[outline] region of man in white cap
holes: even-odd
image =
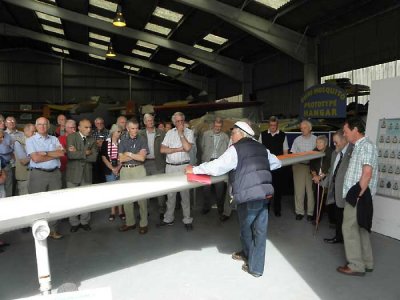
[[[254,140],[254,130],[245,122],[239,121],[234,124],[231,132],[232,146],[227,149],[220,157],[212,161],[203,163],[196,167],[188,166],[185,173],[204,174],[218,176],[229,172],[229,181],[232,187],[233,198],[237,205],[237,209],[239,220],[242,250],[232,254],[233,260],[240,260],[244,261],[242,270],[256,277],[262,276],[264,269],[266,240],[267,236],[268,213],[267,210],[268,199],[273,195],[272,178],[270,171],[281,167],[281,162],[261,144]]]

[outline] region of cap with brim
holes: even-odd
[[[239,128],[240,129],[246,133],[251,136],[255,136],[253,135],[255,134],[252,128],[247,123],[242,121],[237,121],[239,122],[236,122],[231,130],[235,128]]]

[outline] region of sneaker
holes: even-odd
[[[247,259],[244,254],[243,251],[237,251],[239,252],[234,252],[232,255],[232,259],[236,260],[245,261],[246,263]]]
[[[63,237],[64,236],[59,233],[55,231],[51,232],[50,231],[49,237],[56,240],[63,238]]]
[[[157,224],[157,227],[171,226],[174,225],[174,221],[169,222],[161,221],[161,222]]]

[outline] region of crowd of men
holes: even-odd
[[[300,123],[301,135],[295,139],[290,150],[286,134],[280,130],[277,117],[270,117],[268,130],[261,132],[259,140],[254,140],[255,133],[248,123],[242,121],[236,122],[230,137],[223,131],[223,119],[215,118],[211,129],[203,133],[198,143],[201,153],[198,167],[191,167],[197,164],[195,135],[188,125],[182,112],[176,112],[171,119],[173,128],[169,128],[169,123],[162,123],[156,128],[153,115],[144,114],[142,130],[138,121],[121,116],[117,118],[110,130],[106,129],[103,118],[96,118],[93,123],[87,119],[82,119],[77,123],[61,114],[57,118],[57,126],[52,132],[49,120],[43,117],[38,118],[34,124],[25,124],[23,132],[17,130],[15,118],[10,116],[5,119],[0,114],[0,198],[81,186],[115,180],[136,179],[151,175],[166,173],[189,173],[218,175],[229,173],[228,187],[224,182],[204,187],[203,215],[210,212],[212,201],[216,203],[220,220],[225,223],[230,217],[231,211],[230,198],[233,197],[238,212],[242,249],[232,254],[232,259],[244,261],[243,270],[256,277],[263,275],[269,202],[272,202],[275,216],[280,217],[282,192],[285,188],[285,179],[276,156],[314,150],[326,153],[323,158],[293,165],[295,219],[301,221],[307,213],[307,221],[318,224],[326,206],[330,222],[335,224],[335,236],[323,240],[331,244],[344,243],[347,264],[337,268],[338,272],[349,275],[362,275],[373,270],[372,250],[369,239],[370,226],[361,226],[357,220],[358,201],[371,202],[376,190],[377,174],[377,155],[375,145],[365,137],[365,125],[361,119],[350,119],[332,136],[336,151],[331,151],[326,137],[312,135],[312,124],[305,120]],[[177,192],[157,197],[160,220],[158,227],[174,226]],[[124,232],[136,229],[136,221],[133,202],[127,202],[123,206],[111,208],[109,221],[114,221],[117,213],[124,223],[118,230]],[[191,210],[190,191],[179,191],[184,227],[189,231],[193,230]],[[80,229],[90,231],[90,212],[69,217],[70,230],[73,234]],[[139,214],[139,234],[148,233],[148,199],[138,200]],[[57,239],[64,237],[58,231],[58,222],[51,222],[50,238]],[[0,240],[0,252],[9,244]]]

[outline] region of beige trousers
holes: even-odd
[[[135,179],[144,178],[146,175],[146,171],[143,165],[132,168],[122,167],[120,173],[120,180]],[[140,217],[140,221],[139,223],[140,227],[144,227],[148,226],[148,216],[147,199],[143,199],[138,201]],[[136,224],[133,202],[129,202],[124,204],[124,209],[126,217],[126,226],[132,226]]]
[[[357,205],[355,208],[346,202],[344,208],[342,229],[343,233],[345,252],[348,263],[348,267],[352,270],[356,272],[365,272],[365,268],[373,269],[373,258],[369,232],[365,229],[359,227],[357,220]]]
[[[296,164],[292,166],[293,170],[294,189],[295,199],[295,213],[297,214],[304,215],[304,203],[305,191],[307,194],[307,216],[313,216],[314,208],[314,196],[312,186],[312,177],[311,177],[309,165],[301,164]]]

